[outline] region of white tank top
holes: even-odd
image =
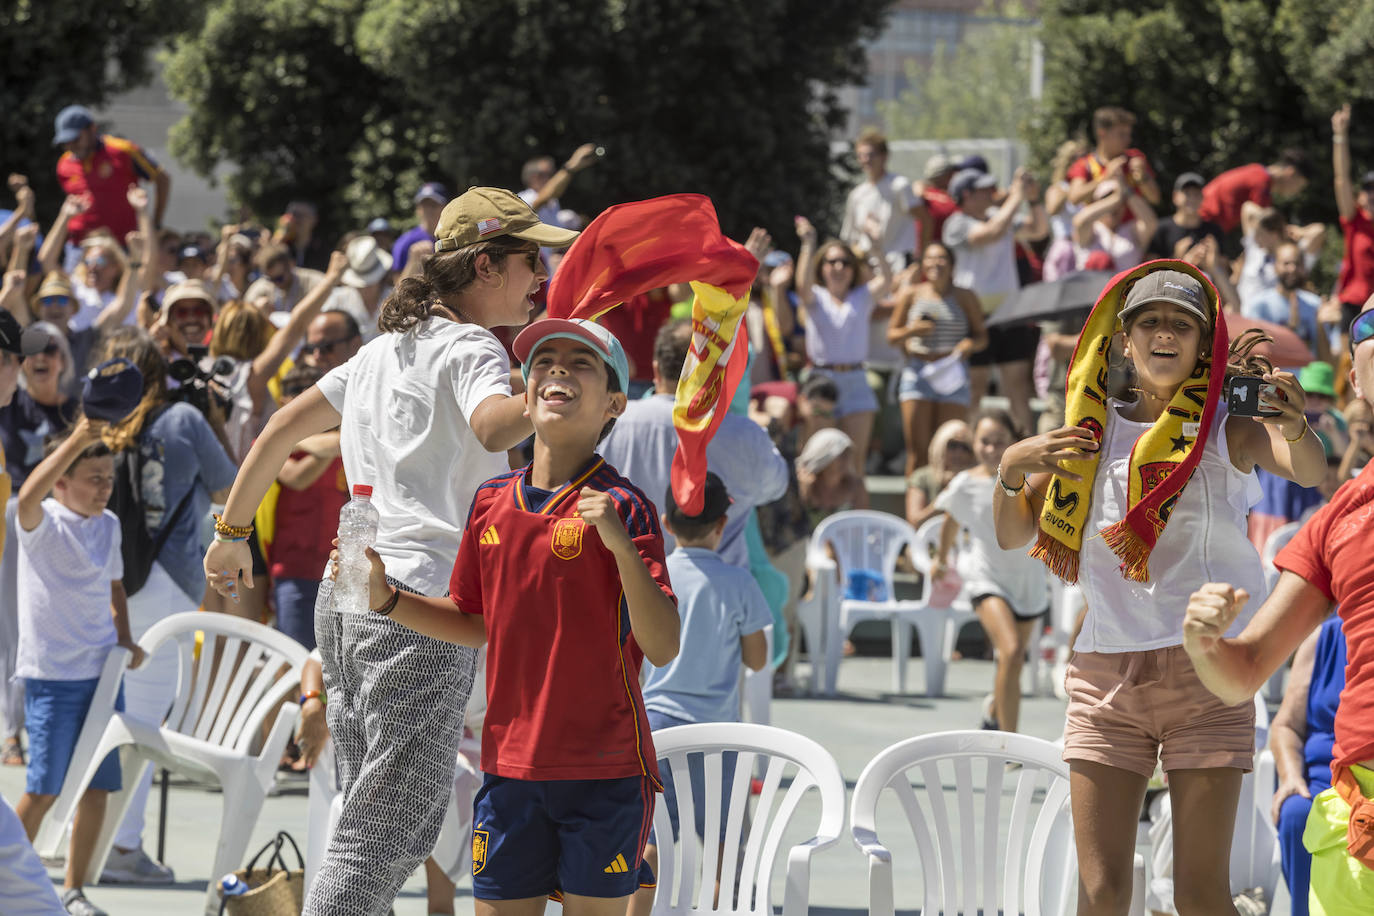
[[[1225,437],[1226,409],[1220,404],[1200,461],[1149,558],[1150,582],[1132,582],[1121,575],[1119,558],[1106,547],[1101,530],[1124,517],[1128,503],[1127,484],[1132,446],[1151,424],[1125,420],[1118,412],[1126,404],[1112,399],[1108,412],[1103,453],[1093,485],[1092,502],[1080,559],[1080,583],[1089,609],[1075,651],[1112,653],[1163,648],[1182,644],[1182,623],[1190,595],[1205,582],[1227,582],[1246,589],[1251,597],[1226,635],[1235,637],[1267,596],[1259,554],[1247,538],[1247,513],[1262,495],[1255,473],[1241,473],[1231,462]]]

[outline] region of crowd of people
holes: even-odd
[[[636,297],[595,322],[541,317],[547,281],[587,220],[558,199],[602,154],[593,144],[524,163],[521,193],[477,187],[455,197],[438,181],[415,188],[413,227],[379,217],[336,239],[322,238],[314,206],[297,201],[269,225],[244,218],[213,233],[162,226],[172,181],[137,144],[102,132],[91,111],[72,105],[56,117],[57,176],[66,195],[51,226],[37,225],[35,193],[22,174],[8,177],[14,209],[0,212],[0,421],[7,536],[0,566],[0,685],[4,764],[29,767],[18,819],[31,839],[59,790],[105,654],[115,645],[133,652],[120,703],[153,720],[167,713],[176,659],[137,649],[141,633],[176,611],[230,613],[273,625],[316,654],[302,681],[300,733],[282,767],[303,770],[333,738],[345,804],[306,912],[384,914],[408,875],[425,862],[432,912],[452,912],[452,875],[428,858],[442,824],[470,699],[483,706],[473,887],[489,915],[558,890],[571,910],[599,913],[653,882],[652,797],[673,784],[653,763],[652,729],[740,716],[742,679],[776,695],[793,690],[808,542],[821,517],[870,504],[866,474],[901,474],[909,524],[940,524],[933,578],[958,573],[998,664],[981,725],[1017,730],[1022,660],[1049,607],[1049,575],[1078,581],[1084,596],[1068,673],[1065,754],[1072,767],[1082,913],[1121,913],[1129,899],[1134,822],[1160,760],[1175,801],[1174,912],[1234,912],[1225,864],[1241,775],[1252,764],[1252,693],[1338,602],[1351,651],[1338,708],[1334,634],[1302,647],[1274,736],[1282,784],[1274,802],[1296,912],[1306,912],[1305,877],[1327,914],[1373,893],[1367,851],[1316,836],[1299,797],[1334,830],[1374,787],[1374,741],[1363,723],[1374,665],[1355,639],[1366,626],[1357,520],[1374,443],[1374,320],[1374,171],[1353,179],[1349,105],[1332,115],[1332,153],[1344,256],[1332,290],[1311,285],[1327,228],[1289,223],[1284,210],[1313,174],[1303,149],[1213,175],[1161,176],[1132,141],[1133,114],[1111,106],[1094,112],[1091,137],[1065,141],[1043,182],[1023,168],[1002,183],[982,157],[931,156],[917,182],[889,171],[886,138],[867,129],[853,143],[861,173],[833,237],[797,216],[795,246],[756,228],[745,245],[760,263],[746,317],[750,361],[745,384],[711,441],[702,509],[688,514],[673,500],[674,394],[692,343],[691,288],[671,286]],[[368,608],[340,607],[327,571],[338,511],[361,483],[381,515]],[[78,808],[61,904],[71,913],[100,914],[81,888],[109,790],[120,788],[118,765],[103,767]],[[117,832],[103,880],[168,884],[172,871],[142,851],[146,777]],[[1101,296],[1046,315],[1017,311],[1025,291],[1097,272]],[[129,366],[137,382],[125,414],[93,416],[89,384]],[[1242,413],[1230,380],[1255,375],[1264,384],[1261,417]],[[1287,543],[1268,600],[1260,551]],[[576,838],[548,823],[588,815],[597,830]],[[1303,751],[1308,731],[1327,733],[1325,765]],[[533,869],[530,850],[556,850]],[[609,609],[590,626],[586,606]]]

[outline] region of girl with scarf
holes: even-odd
[[[1253,471],[1257,466],[1307,486],[1315,486],[1325,474],[1323,446],[1303,418],[1304,394],[1295,377],[1248,353],[1262,338],[1247,333],[1230,349],[1215,290],[1200,271],[1182,261],[1152,261],[1116,276],[1097,302],[1077,345],[1066,388],[1068,426],[1009,446],[1002,458],[993,505],[999,543],[1008,549],[1036,540],[1031,553],[1067,582],[1080,582],[1089,609],[1065,678],[1069,697],[1064,756],[1071,768],[1071,791],[1080,876],[1078,914],[1126,914],[1132,890],[1133,825],[1158,759],[1168,776],[1175,815],[1175,898],[1181,913],[1235,914],[1228,882],[1229,852],[1243,773],[1251,769],[1254,751],[1253,704],[1226,705],[1203,685],[1182,646],[1182,624],[1191,591],[1209,580],[1242,583],[1254,594],[1264,594],[1260,557],[1246,538],[1246,512],[1259,494]],[[1231,416],[1224,401],[1225,378],[1258,374],[1277,394],[1259,397],[1266,417]],[[1118,400],[1105,391],[1113,352],[1121,352],[1134,371],[1128,399]]]

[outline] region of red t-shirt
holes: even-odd
[[[343,464],[340,457],[335,459],[319,478],[307,488],[297,491],[282,485],[277,500],[275,535],[270,548],[270,573],[273,579],[286,578],[319,579],[326,566],[336,533],[339,512],[350,497]],[[296,452],[290,457],[297,458],[306,453]]]
[[[1226,232],[1230,232],[1240,225],[1242,204],[1247,200],[1265,208],[1272,204],[1270,188],[1272,179],[1266,166],[1258,162],[1224,171],[1203,188],[1203,201],[1198,213],[1202,220],[1215,222]]]
[[[1106,171],[1107,163],[1101,160],[1095,151],[1083,155],[1072,163],[1066,172],[1066,177],[1071,183],[1075,180],[1092,181],[1096,180]],[[1128,160],[1127,168],[1124,174],[1128,184],[1137,194],[1142,190],[1130,174],[1131,163],[1139,160],[1143,165],[1145,173],[1149,178],[1156,178],[1155,173],[1143,152],[1135,148],[1129,148],[1123,154]]]
[[[1342,486],[1327,505],[1319,509],[1275,559],[1275,566],[1299,575],[1337,604],[1348,646],[1345,682],[1335,720],[1335,746],[1332,763],[1333,774],[1349,764],[1374,760],[1374,563],[1369,562],[1374,553],[1374,462],[1369,463],[1357,477]]]
[[[1340,218],[1344,239],[1344,250],[1337,287],[1339,301],[1362,307],[1374,290],[1374,225],[1368,213],[1357,207],[1354,215],[1350,219]]]
[[[608,493],[648,569],[664,593],[674,598],[665,567],[663,538],[653,503],[598,456],[578,475],[533,509],[531,501],[544,493],[526,486],[527,468],[491,479],[477,489],[451,579],[450,596],[461,612],[483,615],[487,638],[487,710],[483,727],[481,769],[488,774],[528,780],[609,779],[646,775],[658,782],[657,761],[638,683],[643,654],[633,636],[616,561],[595,530],[577,514],[578,493],[583,487]]]
[[[928,240],[921,240],[922,249],[931,242],[942,238],[942,230],[946,219],[959,208],[946,191],[932,187],[927,187],[923,192],[922,196],[932,220],[932,238]],[[917,252],[918,259],[922,252]]]
[[[90,231],[106,227],[122,245],[126,234],[137,229],[136,216],[126,197],[128,189],[142,180],[150,180],[159,172],[159,166],[137,144],[119,137],[102,136],[96,149],[84,160],[78,160],[71,152],[64,152],[57,163],[57,177],[65,193],[84,196],[89,205],[86,211],[72,218],[67,231],[72,242],[79,243]]]

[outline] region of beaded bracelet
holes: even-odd
[[[215,533],[231,538],[240,539],[246,539],[252,535],[254,529],[251,523],[244,526],[233,526],[224,521],[222,515],[216,514],[213,517],[215,521],[214,527]]]

